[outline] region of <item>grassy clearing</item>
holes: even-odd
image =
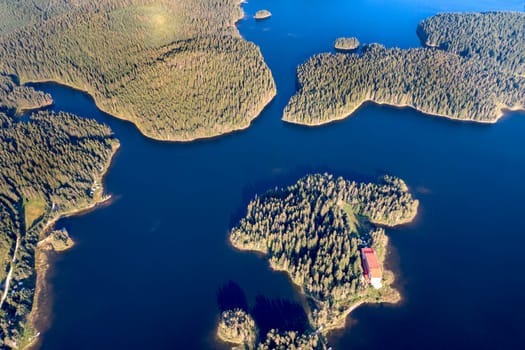
[[[348,221],[350,226],[351,232],[359,232],[359,230],[361,226],[360,220],[354,211],[354,210],[350,204],[346,202],[342,204],[342,208],[346,214],[349,221]]]
[[[47,203],[44,199],[37,197],[33,197],[35,198],[30,198],[25,200],[24,207],[24,216],[26,228],[30,228],[38,219],[42,217],[45,212],[47,207]]]

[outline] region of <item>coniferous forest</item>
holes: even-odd
[[[167,0],[105,0],[101,2],[67,2],[56,8],[46,0],[45,13],[32,13],[32,0],[14,4],[3,0],[2,5],[14,12],[25,3],[28,11],[8,20],[0,32],[0,72],[17,76],[22,82],[51,80],[86,91],[92,95],[101,109],[120,118],[133,121],[143,134],[156,139],[182,141],[214,136],[247,127],[277,93],[273,78],[258,48],[240,37],[233,23],[243,15],[236,0],[193,1]]]
[[[0,211],[2,216],[0,242],[0,280],[2,284],[0,312],[0,347],[24,347],[33,339],[35,331],[31,319],[38,301],[36,270],[39,266],[37,245],[47,231],[47,225],[59,217],[89,207],[106,198],[100,181],[119,145],[109,128],[96,122],[71,115],[41,112],[19,119],[22,112],[51,105],[54,100],[48,95],[22,84],[29,81],[54,81],[86,91],[94,97],[99,107],[118,117],[130,120],[146,135],[157,139],[186,141],[196,138],[213,136],[248,126],[275,94],[274,81],[257,47],[241,38],[233,23],[243,15],[236,0],[195,0],[191,1],[165,0],[105,0],[94,2],[74,0],[46,0],[16,1],[0,0],[0,179]],[[45,278],[45,267],[38,272],[41,280]]]
[[[525,13],[490,12],[486,13],[461,14],[457,13],[444,13],[433,16],[421,22],[417,29],[418,36],[423,44],[428,47],[435,47],[445,51],[454,53],[467,58],[476,58],[482,61],[485,66],[498,66],[503,70],[511,74],[524,76],[525,72]]]
[[[229,238],[233,246],[241,250],[256,251],[265,255],[273,269],[287,272],[291,280],[302,289],[311,304],[309,319],[313,332],[340,327],[348,313],[355,305],[364,302],[393,301],[398,297],[397,292],[389,287],[388,271],[385,278],[385,286],[379,290],[371,289],[364,277],[359,248],[372,247],[376,250],[379,260],[383,261],[387,243],[384,229],[376,225],[393,226],[409,222],[416,216],[419,202],[414,199],[401,179],[386,175],[379,183],[360,183],[349,181],[326,174],[316,174],[304,177],[295,184],[286,188],[271,190],[248,203],[247,215],[231,231]]]
[[[428,114],[443,116],[455,119],[482,122],[496,122],[503,114],[504,109],[525,108],[525,77],[523,73],[525,65],[525,15],[521,13],[486,13],[482,14],[445,14],[432,17],[422,22],[418,28],[418,35],[428,48],[408,49],[404,50],[396,48],[388,49],[378,44],[366,45],[361,54],[325,54],[315,55],[297,69],[298,91],[290,100],[284,111],[283,120],[290,122],[309,125],[317,125],[344,118],[350,115],[366,101],[402,106],[409,106]]]
[[[0,112],[0,272],[0,278],[3,287],[0,291],[0,348],[13,347],[21,347],[30,342],[35,332],[30,321],[35,299],[35,290],[37,282],[35,269],[36,249],[45,227],[62,215],[90,207],[105,198],[99,185],[113,155],[118,147],[118,142],[113,136],[109,128],[93,120],[86,119],[63,113],[57,114],[46,112],[35,113],[27,120],[19,120]]]
[[[52,224],[60,217],[88,209],[108,198],[102,187],[102,180],[119,145],[109,126],[70,114],[45,111],[27,113],[53,104],[52,96],[23,84],[34,81],[54,81],[89,93],[102,111],[130,121],[147,137],[171,141],[189,141],[247,128],[276,94],[276,85],[258,47],[240,36],[234,23],[242,17],[239,0],[0,0],[0,348],[25,348],[38,336],[34,324],[49,250],[62,251],[73,245],[65,230],[50,231]],[[221,310],[217,332],[221,339],[253,349],[326,349],[326,331],[342,326],[348,313],[361,303],[398,301],[399,293],[391,287],[394,275],[383,269],[383,288],[372,289],[363,274],[360,248],[373,247],[382,266],[389,245],[385,228],[407,223],[416,216],[419,204],[402,179],[386,176],[376,183],[360,183],[326,174],[308,175],[289,187],[277,188],[253,199],[248,205],[245,217],[230,231],[229,240],[236,249],[262,253],[274,270],[284,271],[306,296],[306,331],[274,328],[262,330],[255,313],[237,308]],[[359,53],[317,54],[297,68],[298,91],[283,110],[284,121],[315,126],[349,116],[366,101],[412,107],[425,113],[460,120],[495,123],[506,109],[525,109],[525,13],[440,14],[421,21],[416,31],[424,47],[412,49],[387,48],[379,44],[365,44]],[[361,46],[357,38],[339,38],[335,48],[353,50]]]

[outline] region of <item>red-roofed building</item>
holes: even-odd
[[[372,286],[377,289],[381,288],[382,284],[382,275],[381,268],[374,250],[371,248],[361,248],[362,265],[363,265],[364,274],[368,279]]]

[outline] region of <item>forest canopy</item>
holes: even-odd
[[[525,77],[522,73],[525,61],[525,15],[520,13],[488,13],[484,14],[449,14],[436,16],[422,22],[417,29],[424,43],[432,47],[402,50],[397,48],[388,49],[378,44],[365,45],[361,54],[320,54],[312,57],[297,69],[298,91],[290,100],[283,113],[283,121],[309,125],[317,125],[345,118],[367,101],[402,106],[409,106],[428,114],[479,122],[495,122],[502,116],[505,109],[525,109]]]
[[[194,0],[190,1],[172,0],[105,0],[100,2],[80,2],[66,6],[67,10],[28,24],[18,26],[0,38],[0,72],[17,76],[22,82],[51,80],[86,91],[92,95],[101,109],[120,118],[130,120],[147,136],[163,140],[184,141],[213,136],[247,127],[275,95],[276,90],[272,75],[257,47],[241,38],[234,25],[235,21],[243,16],[237,0]]]
[[[63,113],[40,112],[32,115],[28,120],[16,120],[0,111],[0,282],[2,286],[0,293],[0,348],[17,347],[30,341],[34,333],[29,317],[34,304],[36,278],[35,273],[35,259],[36,247],[47,224],[65,213],[77,211],[95,204],[103,198],[102,189],[98,186],[119,144],[108,127],[95,121]]]
[[[275,189],[253,199],[248,205],[246,216],[231,231],[229,238],[233,246],[241,250],[256,251],[265,255],[273,269],[287,272],[293,282],[303,290],[311,303],[309,319],[314,330],[338,327],[350,309],[359,302],[392,300],[398,294],[387,285],[380,290],[372,290],[364,279],[359,249],[363,247],[374,247],[381,262],[384,258],[387,240],[383,229],[375,224],[392,226],[410,222],[417,213],[418,201],[413,198],[403,180],[389,176],[384,177],[380,183],[358,183],[327,175],[316,174],[304,177],[295,184],[283,189]]]
[[[499,65],[504,70],[512,74],[525,75],[525,12],[489,12],[487,13],[470,13],[466,14],[456,13],[443,13],[423,20],[419,25],[417,31],[422,43],[429,47],[434,47],[469,58],[479,58],[485,66]]]
[[[358,48],[360,44],[358,39],[355,37],[340,37],[335,40],[334,47],[335,49],[343,51],[349,51],[354,50]]]
[[[241,38],[233,23],[243,16],[238,0],[110,0],[92,1],[70,0],[0,0],[0,286],[0,348],[23,348],[37,336],[31,320],[37,301],[36,261],[42,250],[36,247],[47,231],[47,225],[60,217],[92,206],[106,198],[101,185],[102,177],[119,145],[109,128],[95,121],[63,113],[40,112],[18,118],[22,111],[44,107],[53,103],[51,96],[22,84],[31,81],[55,81],[90,93],[100,108],[118,117],[132,121],[146,135],[158,139],[184,141],[213,136],[247,127],[276,93],[273,78],[257,46]],[[63,231],[53,231],[48,242],[57,250],[65,249],[73,244]]]
[[[8,33],[25,26],[39,22],[73,9],[83,2],[80,0],[35,0],[31,1],[23,0],[0,0],[0,35]]]

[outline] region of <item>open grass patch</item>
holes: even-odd
[[[34,198],[29,198],[24,201],[24,216],[26,228],[30,228],[38,219],[42,217],[46,210],[47,206],[46,202],[44,199],[37,197],[32,197]]]

